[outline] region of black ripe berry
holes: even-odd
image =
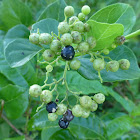
[[[68,109],[64,115],[63,119],[64,117],[64,120],[69,122],[73,120],[74,119],[74,115],[73,115],[71,110]]]
[[[64,129],[65,129],[69,126],[69,122],[64,120],[62,117],[59,121],[59,126]]]
[[[73,47],[69,45],[67,46],[66,46],[62,49],[61,53],[61,57],[66,60],[72,60],[74,58],[75,52]]]
[[[52,101],[46,105],[46,109],[49,113],[53,113],[56,112],[57,108],[58,108],[56,103]]]

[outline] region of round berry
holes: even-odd
[[[43,34],[40,34],[39,38],[39,42],[42,44],[48,45],[49,44],[52,42],[52,36],[50,34],[46,33],[41,33]]]
[[[77,59],[73,59],[70,63],[70,68],[73,70],[78,70],[80,68],[81,64],[81,62]]]
[[[84,15],[88,15],[90,12],[91,11],[89,6],[88,5],[84,5],[82,8],[82,12]]]
[[[93,96],[94,101],[99,104],[101,104],[105,101],[105,97],[104,94],[100,93],[96,94]]]
[[[56,103],[52,101],[46,105],[46,109],[49,113],[53,113],[57,111],[57,107],[58,108]]]
[[[37,33],[32,33],[29,37],[29,41],[34,44],[39,44],[39,34]]]
[[[61,42],[64,46],[71,45],[73,41],[73,39],[70,33],[66,33],[62,35],[61,38]]]
[[[74,58],[75,52],[73,47],[68,45],[69,46],[65,46],[62,50],[61,53],[61,57],[65,60],[72,60]]]
[[[116,72],[119,68],[119,64],[118,61],[113,60],[113,61],[108,62],[106,66],[106,70],[108,71],[108,70],[112,72]]]
[[[91,109],[89,110],[93,112],[97,110],[98,106],[98,104],[93,100],[92,99],[92,103],[89,109]]]
[[[72,30],[71,35],[73,39],[73,43],[75,44],[79,44],[82,40],[82,38],[81,33],[80,33],[77,31],[73,31]]]
[[[71,6],[66,6],[64,10],[64,14],[68,17],[70,17],[74,15],[74,8]]]
[[[69,17],[69,25],[71,25],[76,22],[79,21],[78,17],[74,16],[73,15],[70,19]]]
[[[81,117],[86,118],[88,118],[90,114],[90,110],[84,109],[83,108],[83,112]]]
[[[55,113],[49,113],[48,115],[48,119],[51,121],[56,121],[56,120],[58,117],[59,116]]]
[[[43,90],[40,96],[40,100],[45,103],[48,103],[52,101],[53,96],[51,91],[47,90]]]
[[[58,40],[53,40],[50,46],[50,50],[55,51],[53,52],[58,52],[61,48],[62,45],[60,41]]]
[[[95,48],[96,44],[96,39],[93,37],[88,37],[87,42],[89,45],[90,49],[91,49]]]
[[[69,24],[68,26],[67,22],[61,22],[60,24],[59,22],[58,29],[59,33],[62,34],[67,33],[69,30]]]
[[[83,32],[84,30],[84,23],[82,21],[78,21],[73,25],[72,30],[74,31]]]
[[[62,115],[66,112],[67,108],[66,105],[62,104],[58,104],[58,108],[56,112],[56,114],[61,115]]]
[[[81,105],[78,104],[76,105],[72,108],[72,114],[76,117],[81,117],[83,112],[83,110],[81,106]]]
[[[105,65],[105,63],[103,59],[99,58],[98,58],[94,60],[93,64],[93,68],[98,71],[102,71],[100,70],[104,69]]]
[[[109,49],[103,49],[103,51],[102,52],[106,55],[110,54],[109,53]]]
[[[83,13],[79,13],[78,16],[79,20],[81,21],[85,20],[85,15]]]
[[[112,47],[114,50],[117,46],[114,42],[111,47]]]
[[[90,107],[92,103],[92,99],[88,96],[84,96],[80,97],[80,100],[79,100],[82,107],[87,108],[89,108]]]
[[[89,48],[89,44],[86,42],[81,42],[78,46],[78,48],[79,52],[84,53],[88,52]]]
[[[61,120],[60,118],[58,125],[59,123],[60,128],[66,129],[69,125],[69,122],[64,120],[62,117]]]
[[[51,61],[55,56],[54,52],[48,49],[49,50],[46,50],[44,51],[42,57],[43,55],[43,59],[47,61]]]
[[[51,65],[47,65],[46,68],[47,72],[52,72],[53,68],[53,66]]]
[[[120,61],[119,59],[119,67],[123,70],[128,70],[130,66],[130,64],[129,60],[125,59],[121,59]]]
[[[90,30],[90,25],[87,23],[85,23],[84,26],[84,32],[89,32]]]
[[[29,94],[33,97],[37,97],[40,96],[40,95],[42,92],[41,86],[40,86],[36,84],[35,84],[31,86],[30,86],[29,90]]]
[[[63,116],[64,120],[68,121],[69,122],[73,120],[74,119],[74,115],[73,115],[71,110],[68,109],[64,115]]]

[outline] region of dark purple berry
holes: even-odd
[[[68,109],[64,115],[64,120],[69,122],[73,120],[74,119],[74,115],[73,115],[71,110]]]
[[[56,103],[52,101],[46,105],[46,109],[49,113],[53,113],[56,112],[57,108],[58,108]]]
[[[62,49],[61,53],[61,57],[65,60],[72,60],[74,58],[75,52],[73,47],[69,45],[67,46],[66,46]]]
[[[58,123],[61,128],[65,129],[69,126],[69,122],[64,120],[62,117],[59,121],[59,123]]]

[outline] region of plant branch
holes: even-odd
[[[132,33],[125,36],[125,38],[126,40],[137,36],[140,35],[140,29]]]

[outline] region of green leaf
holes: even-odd
[[[4,138],[8,138],[10,134],[10,128],[8,124],[6,123],[1,123],[0,126],[0,140],[3,140]]]
[[[18,136],[20,137],[15,137],[3,139],[4,140],[25,140],[25,136]]]
[[[43,20],[42,20],[34,24],[33,24],[31,32],[32,33],[36,32],[35,33],[37,32],[37,29],[39,29],[39,32],[42,33],[50,33],[51,35],[51,31],[52,32],[56,34],[58,34],[58,29],[57,28],[59,23],[57,23],[59,22],[54,19],[45,19]]]
[[[21,66],[28,62],[29,61],[39,52],[40,52],[41,48],[40,47],[29,42],[29,40],[25,39],[17,39],[8,44],[6,48],[5,49],[5,55],[6,59],[12,68]]]
[[[109,56],[114,60],[124,59],[128,59],[130,62],[130,66],[129,70],[122,70],[120,69],[116,72],[107,72],[105,69],[101,71],[101,75],[103,79],[104,82],[111,82],[125,80],[129,80],[136,79],[140,77],[140,70],[138,66],[137,61],[135,56],[131,50],[125,46],[118,46],[118,47],[110,52]],[[81,62],[81,66],[79,70],[78,71],[81,75],[87,79],[94,80],[96,80],[100,79],[98,77],[97,71],[94,70],[93,65],[89,60],[89,57],[85,58],[81,58],[79,59]]]
[[[8,31],[7,30],[18,24],[25,24],[23,25],[27,26],[31,25],[32,21],[32,14],[29,8],[24,3],[19,0],[3,0],[0,6],[0,29]]]
[[[109,140],[120,138],[124,133],[130,131],[132,126],[132,118],[130,118],[130,117],[126,115],[126,116],[119,117],[111,121],[107,126],[107,131],[109,138]]]
[[[140,116],[140,104],[134,108],[131,113],[132,116]]]
[[[59,21],[63,21],[64,19],[64,9],[66,6],[66,4],[64,0],[56,0],[56,1],[47,6],[41,14],[38,19],[38,21],[39,21],[46,18],[51,18],[55,19]]]
[[[28,93],[26,89],[15,85],[7,85],[7,86],[1,89],[0,92],[0,99],[3,99],[5,101],[4,108],[5,111],[8,118],[10,118],[14,119],[19,117],[26,111],[28,104]]]
[[[5,48],[7,45],[8,44],[12,41],[16,39],[25,38],[25,39],[29,37],[30,33],[30,32],[26,26],[21,24],[19,25],[17,25],[12,28],[9,30],[8,31],[6,35],[5,34],[4,43]]]
[[[102,9],[97,12],[92,16],[91,17],[90,19],[94,20],[98,22],[102,22],[111,24],[115,23],[119,23],[123,25],[124,27],[124,35],[125,35],[131,32],[133,26],[134,26],[136,19],[136,17],[133,9],[130,5],[122,3],[118,3],[116,4],[110,5]]]
[[[93,20],[89,20],[86,22],[90,25],[91,29],[87,34],[87,36],[93,36],[96,40],[96,47],[92,50],[96,51],[103,50],[101,49],[107,48],[111,49],[115,38],[119,36],[123,35],[124,29],[123,25],[121,24],[115,24],[117,23],[113,24],[103,23],[97,22]]]

